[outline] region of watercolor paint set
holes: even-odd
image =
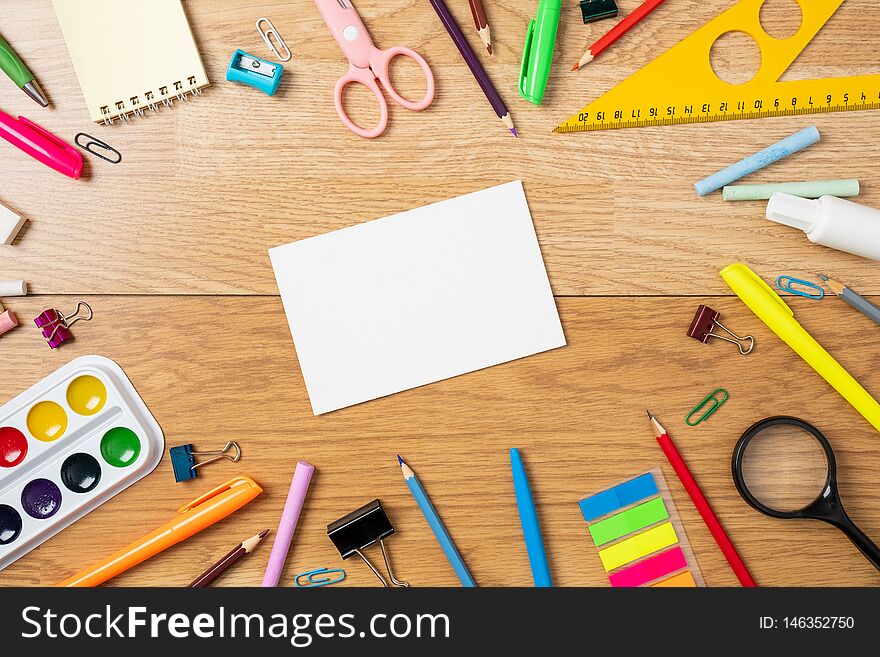
[[[656,469],[579,500],[579,507],[587,523],[590,536],[599,553],[599,557],[608,575],[612,587],[687,587],[706,586],[660,470]]]
[[[78,358],[65,365],[0,408],[0,570],[5,567],[152,471],[158,465],[164,450],[164,437],[160,427],[121,368],[114,361],[93,355]]]

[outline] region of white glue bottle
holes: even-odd
[[[772,195],[768,204],[766,214],[767,219],[785,225],[803,230],[811,241],[821,245],[875,260],[880,260],[880,210],[831,196],[823,196],[815,200],[802,198],[778,192]]]

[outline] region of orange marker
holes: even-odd
[[[94,587],[129,569],[221,520],[247,504],[262,492],[262,488],[249,477],[239,476],[219,486],[179,509],[177,516],[156,530],[106,558],[60,583],[59,587]]]

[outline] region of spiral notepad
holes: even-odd
[[[93,122],[112,123],[117,119],[127,120],[163,106],[171,106],[175,100],[185,100],[192,94],[198,95],[209,83],[187,19],[180,0],[53,0],[53,4]]]

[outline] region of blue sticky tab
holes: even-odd
[[[195,479],[198,475],[198,471],[192,467],[195,462],[192,453],[192,444],[171,447],[169,453],[176,482],[180,482]]]
[[[612,512],[658,493],[654,477],[650,472],[580,501],[579,506],[586,521],[591,521]]]

